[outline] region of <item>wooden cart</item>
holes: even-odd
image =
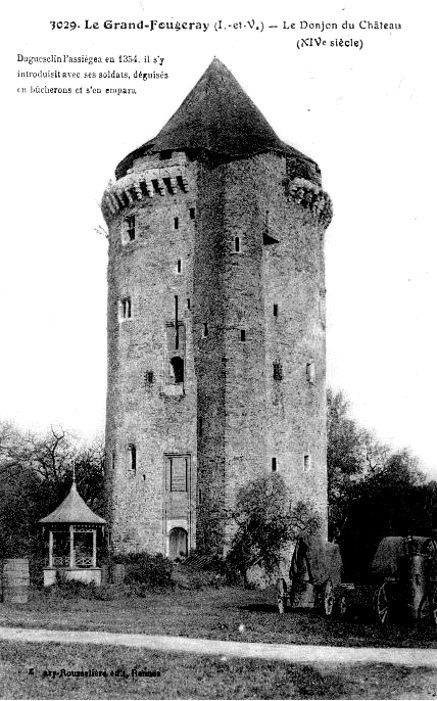
[[[338,596],[341,580],[342,562],[339,548],[337,544],[325,542],[316,536],[305,538],[301,537],[297,539],[292,554],[288,572],[277,580],[277,603],[279,612],[283,613],[288,609],[318,609],[327,616],[331,616],[335,610],[337,602],[343,601]]]
[[[424,619],[437,626],[437,543],[433,538],[417,536],[392,536],[381,539],[372,562],[371,571],[367,580],[355,583],[340,584],[338,588],[338,596],[341,603],[339,607],[343,614],[352,606],[364,606],[371,607],[377,622],[383,626],[395,620],[411,622]]]

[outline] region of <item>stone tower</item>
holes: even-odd
[[[105,190],[102,206],[109,230],[108,303],[107,477],[112,542],[117,551],[144,550],[176,556],[193,548],[223,551],[232,529],[223,514],[231,507],[238,489],[252,479],[275,470],[282,475],[296,499],[310,499],[326,522],[327,496],[325,375],[325,308],[324,233],[331,217],[331,202],[321,187],[320,170],[315,162],[281,141],[226,67],[215,58],[192,91],[157,136],[127,156],[116,168],[116,180]]]

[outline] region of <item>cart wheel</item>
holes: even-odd
[[[430,616],[432,625],[437,628],[437,588],[434,589],[431,599],[430,614]]]
[[[431,625],[437,628],[437,587],[430,596],[429,594],[424,596],[420,604],[419,608],[418,617],[421,622],[426,622],[431,623]]]
[[[337,615],[341,618],[345,618],[348,610],[347,597],[343,592],[337,595],[335,602],[335,611]]]
[[[322,586],[322,602],[323,612],[326,617],[330,617],[332,615],[334,608],[334,600],[335,602],[334,591],[332,582],[329,578]]]
[[[391,599],[389,591],[389,584],[385,581],[379,588],[376,594],[375,599],[375,610],[378,622],[381,625],[386,625],[389,621],[391,617]]]
[[[281,615],[286,611],[287,594],[287,587],[284,579],[279,579],[277,583],[277,603],[278,611]]]
[[[429,595],[425,595],[421,600],[418,612],[418,620],[423,623],[428,623],[430,619],[430,604]]]
[[[435,559],[437,556],[437,545],[435,540],[431,538],[429,538],[422,547],[421,552],[421,553],[429,556]]]

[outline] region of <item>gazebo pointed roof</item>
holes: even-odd
[[[77,491],[75,478],[73,481],[68,495],[63,501],[52,513],[45,517],[40,519],[38,523],[47,524],[87,524],[102,525],[106,523],[105,519],[101,518],[91,510]]]
[[[117,179],[124,176],[135,160],[148,152],[173,151],[189,149],[204,149],[214,153],[229,157],[244,157],[267,151],[277,151],[294,155],[307,162],[315,165],[313,161],[292,147],[281,141],[260,111],[248,96],[229,70],[219,59],[215,58],[177,110],[155,138],[147,142],[124,158],[117,167],[116,174]]]

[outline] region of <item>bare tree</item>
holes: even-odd
[[[63,427],[52,426],[44,435],[21,431],[8,421],[0,421],[0,518],[0,556],[12,556],[24,551],[33,539],[36,543],[38,531],[37,520],[58,506],[70,489],[73,466],[75,466],[79,490],[91,508],[103,513],[104,501],[103,481],[104,477],[104,452],[103,439],[97,439],[90,445],[79,445],[75,437]]]

